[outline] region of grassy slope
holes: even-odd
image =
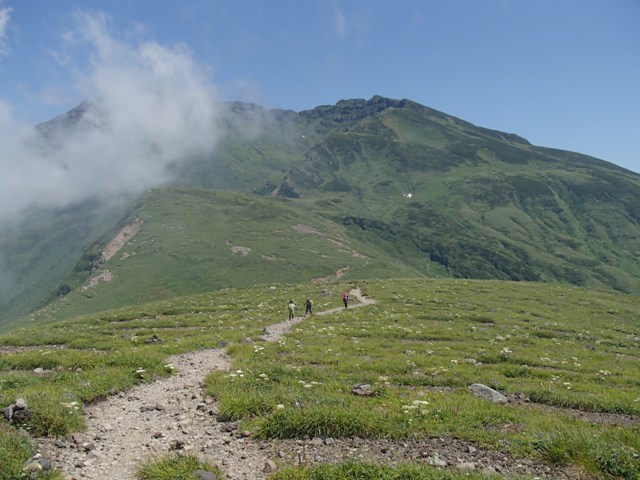
[[[374,276],[376,267],[385,276],[390,261],[389,274],[555,281],[640,293],[640,177],[603,161],[569,152],[535,147],[515,135],[484,129],[411,102],[376,98],[369,101],[345,101],[298,114],[234,103],[223,123],[228,133],[213,156],[175,167],[176,184],[182,188],[205,187],[298,198],[289,201],[292,218],[308,217],[333,224],[329,229],[360,245],[383,263],[370,262],[362,276]],[[241,245],[255,241],[252,222],[263,222],[260,216],[234,209],[214,209],[220,230],[209,225],[200,202],[190,201],[194,214],[185,206],[172,205],[164,215],[181,217],[173,229],[150,223],[157,247],[155,253],[116,266],[137,282],[131,286],[112,281],[113,294],[94,295],[86,304],[101,308],[232,285],[249,285],[263,280],[273,270],[277,278],[305,281],[335,267],[331,262],[323,266],[296,253],[289,235],[260,234],[270,242],[269,250],[281,252],[280,268],[252,269],[253,256],[230,256],[218,241],[211,249],[207,239],[186,242],[179,227],[183,223],[199,238],[233,233],[233,238],[223,238]],[[40,228],[36,239],[32,235],[3,242],[3,272],[15,272],[9,281],[3,277],[2,324],[51,298],[61,283],[77,284],[86,273],[87,258],[82,258],[70,278],[73,262],[97,239],[113,229],[114,220],[98,222],[94,216],[65,212]],[[140,202],[136,208],[160,219],[159,204],[147,208]],[[198,224],[205,227],[201,233],[194,232]],[[95,254],[100,245],[93,245],[89,252]],[[72,307],[68,313],[88,310]],[[134,264],[140,273],[130,272]],[[402,196],[411,191],[412,199]]]
[[[41,301],[55,291],[62,279],[69,275],[76,265],[81,254],[113,227],[124,212],[124,207],[111,207],[105,208],[90,203],[58,212],[34,212],[25,214],[20,220],[0,231],[0,324],[12,319],[25,315]]]
[[[297,192],[360,231],[364,238],[406,239],[412,249],[445,266],[450,275],[462,277],[560,281],[583,285],[612,287],[629,292],[640,292],[640,264],[637,252],[640,245],[640,179],[637,175],[601,161],[581,155],[535,147],[515,136],[478,128],[456,119],[420,107],[394,106],[370,116],[358,117],[354,112],[371,108],[369,103],[352,105],[348,111],[351,121],[342,120],[328,127],[328,134],[289,175],[289,182]],[[413,193],[411,201],[401,195],[408,192]]]
[[[242,419],[246,428],[263,438],[341,437],[348,436],[412,439],[427,436],[451,436],[469,441],[484,449],[497,450],[571,468],[583,478],[635,478],[639,473],[637,460],[640,450],[638,425],[624,427],[577,418],[571,410],[640,416],[640,385],[637,378],[640,326],[636,296],[560,285],[519,282],[408,279],[359,281],[364,293],[377,301],[375,305],[307,319],[280,343],[243,343],[243,337],[259,338],[262,327],[284,319],[287,299],[314,298],[317,312],[340,306],[339,292],[355,284],[344,282],[327,286],[304,284],[222,291],[114,310],[72,321],[65,321],[0,337],[0,345],[36,346],[0,358],[0,408],[22,395],[36,413],[28,429],[35,433],[64,434],[82,427],[81,411],[67,409],[70,401],[85,402],[126,389],[144,379],[172,373],[166,365],[166,356],[228,341],[234,370],[243,370],[243,377],[214,372],[207,381],[209,393],[220,401],[220,418]],[[494,405],[474,398],[466,388],[473,382],[484,382],[510,396],[522,391],[532,399],[532,404]],[[377,394],[367,398],[349,394],[355,383],[369,383]],[[145,343],[153,334],[162,337],[163,343]],[[48,371],[44,376],[32,373],[38,366]],[[0,444],[11,436],[0,430]],[[303,471],[288,478],[310,478]],[[327,288],[335,294],[322,295]]]
[[[345,228],[299,206],[296,202],[233,192],[191,189],[168,189],[154,191],[143,198],[132,208],[131,217],[140,217],[144,222],[141,232],[121,251],[95,273],[108,269],[114,277],[111,281],[86,290],[79,287],[50,306],[30,316],[28,322],[40,323],[86,313],[215,289],[281,282],[304,283],[317,278],[333,276],[339,268],[348,268],[345,279],[420,275],[412,267],[397,261],[384,250],[352,238]],[[311,226],[316,233],[294,230],[295,225]],[[246,255],[234,252],[232,247],[244,247],[251,250]]]

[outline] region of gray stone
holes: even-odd
[[[175,440],[169,443],[169,449],[175,451],[184,449],[186,443],[180,440]]]
[[[472,462],[462,462],[456,465],[456,469],[467,471],[472,471],[476,469],[476,465]]]
[[[14,408],[14,406],[13,405],[9,405],[3,409],[3,414],[5,418],[7,421],[11,421],[13,416]]]
[[[494,403],[504,404],[508,402],[507,397],[499,392],[483,384],[475,383],[470,386],[469,388],[475,396],[484,398]]]
[[[357,384],[352,387],[352,392],[354,395],[363,396],[373,396],[374,394],[373,389],[372,391],[371,385],[367,384]]]
[[[275,462],[273,460],[269,459],[265,462],[265,465],[263,469],[263,471],[268,473],[273,472],[275,472],[277,470],[277,466]]]
[[[31,417],[32,416],[32,412],[28,409],[24,409],[16,410],[14,405],[14,409],[11,421],[17,423],[24,422],[28,421]]]
[[[23,466],[23,471],[29,475],[29,476],[38,472],[42,471],[43,469],[42,465],[39,462],[35,461],[30,461]]]
[[[437,453],[434,453],[431,457],[427,459],[427,463],[432,466],[445,467],[447,466],[447,462],[444,460],[440,459]]]
[[[217,476],[213,472],[202,470],[197,470],[193,472],[193,475],[200,479],[201,480],[217,480]]]

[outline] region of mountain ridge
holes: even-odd
[[[218,124],[225,133],[214,154],[172,166],[173,179],[170,189],[139,197],[126,212],[121,211],[120,228],[137,215],[146,223],[141,227],[180,251],[145,250],[149,262],[178,269],[185,285],[177,287],[167,275],[157,275],[157,285],[129,272],[130,278],[161,294],[200,292],[199,288],[220,288],[225,284],[203,281],[207,269],[234,287],[260,278],[266,262],[257,255],[235,256],[221,272],[204,235],[215,235],[207,223],[214,215],[220,231],[228,231],[228,237],[216,240],[255,249],[269,245],[272,250],[260,253],[267,258],[284,258],[291,268],[267,268],[273,281],[309,281],[349,265],[347,278],[371,278],[372,273],[389,274],[561,282],[640,293],[640,175],[594,157],[533,145],[519,135],[483,128],[412,101],[375,96],[370,99],[345,100],[299,112],[229,101]],[[57,298],[63,284],[75,291],[92,273],[91,259],[119,228],[106,219],[100,235],[92,233],[83,253],[69,243],[67,254],[79,259],[74,271],[54,271],[48,281],[49,298],[30,298],[27,288],[12,318]],[[321,242],[308,250],[295,235],[278,234],[309,218],[328,239],[340,234],[344,245],[357,244],[371,260],[366,268]],[[167,217],[161,212],[180,212],[193,244],[175,242],[177,223],[170,230],[144,216],[145,202],[155,202],[152,218]],[[82,123],[82,112],[91,108],[85,103],[39,130],[97,128],[95,122]],[[92,292],[87,299],[76,293],[65,300],[109,308],[95,296],[110,294]],[[3,245],[5,256],[19,251],[15,241],[13,251]],[[110,269],[118,277],[117,259]],[[169,263],[172,254],[183,262]],[[228,255],[224,246],[216,255]],[[56,259],[43,257],[53,266]],[[241,274],[242,268],[254,273]]]

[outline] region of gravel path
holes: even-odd
[[[571,478],[560,472],[554,472],[546,465],[528,460],[516,461],[501,453],[481,450],[468,443],[450,438],[441,438],[411,441],[344,439],[316,439],[269,442],[258,442],[249,438],[249,432],[240,431],[236,423],[220,423],[216,421],[216,404],[204,397],[202,383],[206,375],[213,370],[229,371],[232,362],[223,349],[206,349],[172,357],[168,360],[176,369],[175,376],[139,386],[104,401],[86,407],[87,430],[66,441],[41,440],[44,455],[51,458],[55,467],[65,472],[68,479],[123,479],[135,479],[135,468],[141,461],[173,451],[191,453],[220,468],[227,479],[248,480],[263,480],[283,461],[290,463],[337,462],[349,459],[387,463],[416,460],[446,467],[510,474],[527,473],[550,479]],[[277,341],[305,317],[297,318],[266,327],[264,341]],[[362,297],[359,288],[350,292],[361,303],[354,303],[348,308],[359,308],[376,302]],[[318,315],[332,314],[344,308],[338,308],[313,314]]]

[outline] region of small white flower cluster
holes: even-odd
[[[509,339],[510,339],[511,335],[508,334],[503,336],[501,335],[499,335],[495,337],[494,341],[505,341]]]
[[[146,370],[140,367],[135,371],[136,376],[139,378],[144,378],[144,374],[146,371]]]
[[[162,367],[168,370],[173,371],[175,370],[175,366],[172,364],[167,364]]]
[[[237,370],[233,373],[231,373],[227,375],[228,378],[232,378],[233,379],[237,377],[244,378],[244,372],[241,370]]]
[[[445,373],[449,370],[448,369],[441,366],[437,368],[432,372],[432,375],[436,375],[440,374]]]
[[[307,382],[303,380],[299,380],[298,383],[302,385],[303,387],[308,389],[311,388],[316,385],[319,385],[319,382],[311,381],[313,382]]]
[[[513,353],[512,350],[507,347],[502,348],[502,349],[500,353],[503,355],[507,355],[511,353]]]
[[[79,410],[79,406],[78,402],[74,401],[69,403],[63,402],[62,401],[61,405],[70,410],[75,410],[75,411]]]
[[[259,345],[254,345],[253,351],[257,354],[264,355],[264,353],[263,351],[264,349],[265,348]]]
[[[263,380],[268,381],[269,379],[268,375],[264,373],[262,373],[257,376]]]
[[[428,414],[430,412],[426,408],[427,405],[429,405],[429,402],[424,400],[414,400],[411,405],[403,405],[402,408],[404,414],[408,414],[417,413],[424,415]]]

